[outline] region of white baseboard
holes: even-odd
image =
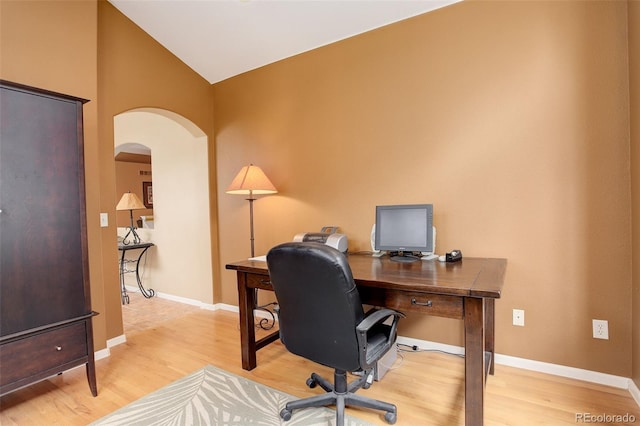
[[[216,310],[218,309],[236,313],[239,313],[239,309],[238,306],[221,303],[217,303],[219,304],[215,304]]]
[[[202,302],[201,301],[184,297],[167,294],[166,293],[156,292],[156,297],[169,300],[194,306],[198,307],[202,309],[214,310],[216,309],[212,309],[214,305]]]
[[[595,383],[601,384],[618,388],[629,390],[629,378],[593,371],[555,364],[554,364],[505,355],[495,354],[495,362],[498,364],[534,371]]]
[[[107,348],[94,352],[94,360],[96,361],[101,359],[106,358],[110,356],[110,350],[108,346]]]
[[[239,313],[239,309],[238,306],[219,303],[220,304],[216,304],[216,308],[236,313]],[[266,312],[262,310],[254,310],[254,316],[261,318],[265,318],[270,319],[272,318],[271,315]]]
[[[220,304],[211,304],[199,301],[199,300],[174,295],[160,292],[156,292],[155,297],[161,298],[186,304],[199,307],[203,309],[215,311],[222,308],[216,306]],[[138,287],[126,285],[127,292],[139,293]]]
[[[418,347],[423,350],[428,350],[439,351],[453,354],[458,355],[464,355],[465,352],[463,347],[451,345],[428,341],[411,338],[402,336],[397,336],[397,343],[410,346],[414,346]]]
[[[198,300],[170,294],[158,292],[156,290],[154,298],[156,297],[174,301],[194,306],[200,306],[204,304],[204,303]],[[140,289],[136,286],[124,285],[128,293],[140,293]]]
[[[498,364],[579,380],[605,385],[627,390],[631,393],[636,402],[640,405],[640,392],[635,384],[630,378],[582,369],[554,364],[499,354],[495,354],[495,363]],[[405,344],[411,346],[416,346],[422,349],[441,351],[457,355],[461,355],[465,352],[463,347],[450,345],[434,342],[398,336],[398,343]]]
[[[236,313],[239,313],[239,307],[234,305],[224,304],[217,304],[220,308],[220,309]]]
[[[632,379],[629,379],[629,391],[634,399],[638,405],[639,407],[640,405],[640,389]]]
[[[156,292],[156,297],[162,298],[173,301],[199,307],[202,309],[211,310],[209,311],[224,310],[239,313],[239,309],[238,306],[221,303],[211,304],[202,302],[198,300],[173,295],[164,293]],[[253,312],[255,316],[259,317],[272,318],[269,314],[261,310],[257,310]],[[133,291],[135,291],[138,289],[132,287]]]
[[[126,336],[123,334],[121,335],[111,339],[107,340],[107,348],[110,348],[126,342]]]

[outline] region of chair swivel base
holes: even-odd
[[[385,402],[357,395],[354,392],[363,387],[368,388],[370,384],[371,372],[366,372],[362,377],[347,385],[346,372],[336,371],[334,375],[334,380],[335,386],[322,377],[313,372],[311,376],[307,381],[307,385],[312,388],[319,384],[327,393],[303,399],[288,402],[285,407],[280,412],[280,416],[285,422],[291,419],[293,410],[311,407],[319,407],[332,405],[336,405],[336,426],[344,426],[345,406],[355,406],[385,411],[384,419],[389,424],[395,424],[397,419],[397,409],[395,405]]]

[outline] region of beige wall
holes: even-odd
[[[630,82],[631,150],[632,198],[633,202],[632,209],[633,215],[632,219],[633,263],[633,368],[632,377],[636,385],[640,389],[640,52],[640,1],[630,0],[628,4],[629,12],[629,49],[630,55],[629,68]]]
[[[634,273],[632,282],[630,225],[639,223],[638,142],[638,91],[637,52],[638,2],[466,2],[317,50],[210,86],[106,2],[101,1],[0,2],[0,78],[92,99],[85,107],[85,130],[91,282],[94,308],[102,313],[96,319],[96,349],[104,348],[106,339],[122,334],[116,263],[115,226],[99,228],[99,211],[114,217],[116,200],[113,150],[113,116],[133,108],[155,107],[173,111],[191,120],[213,140],[213,92],[216,110],[216,150],[209,149],[210,188],[220,187],[211,199],[213,278],[217,301],[237,303],[234,273],[222,270],[224,263],[248,256],[248,209],[243,197],[224,195],[224,190],[240,167],[250,161],[262,166],[281,193],[256,201],[256,247],[259,253],[299,232],[337,223],[350,237],[350,251],[366,250],[375,204],[433,201],[440,252],[460,247],[467,256],[501,256],[510,259],[504,296],[497,304],[498,352],[632,377],[640,383],[640,330],[632,328],[632,302],[637,316],[640,311],[638,227],[634,226]],[[460,345],[461,327],[456,321],[411,317],[404,322],[402,334]],[[591,318],[609,319],[611,340],[598,342],[591,338]],[[523,329],[511,326],[511,308],[525,308],[527,324]],[[629,155],[629,127],[634,155]]]
[[[260,253],[302,231],[316,231],[323,225],[339,225],[348,236],[350,251],[367,250],[376,204],[433,202],[439,253],[459,247],[466,256],[506,257],[509,261],[503,298],[497,303],[497,349],[499,353],[625,376],[631,375],[631,269],[627,18],[625,2],[464,2],[273,64],[214,85],[221,264],[248,256],[247,202],[223,192],[241,165],[251,162],[261,166],[280,192],[255,202],[256,251]],[[459,345],[463,341],[460,322],[412,315],[402,323],[401,335]],[[235,275],[224,270],[222,301],[236,304]],[[592,339],[591,319],[609,320],[610,341]],[[526,327],[511,326],[511,309],[525,309]]]
[[[209,140],[213,140],[213,105],[211,85],[149,36],[106,1],[98,0],[98,55],[99,73],[98,80],[100,100],[100,158],[104,170],[100,184],[103,209],[115,215],[115,206],[121,194],[115,194],[114,149],[114,115],[137,108],[158,108],[176,113],[192,122],[208,136]],[[112,321],[108,322],[107,336],[111,338],[122,335],[122,329],[117,270],[108,270],[110,275],[105,294],[107,308],[112,314]],[[211,226],[212,256],[217,259],[217,210],[215,197],[211,197]],[[105,257],[117,257],[115,245],[116,234],[115,227],[103,231],[107,235],[103,241]],[[202,285],[219,285],[218,268],[213,268],[213,283],[202,283]],[[214,159],[214,150],[209,149],[210,162]],[[215,179],[208,184],[215,189]]]

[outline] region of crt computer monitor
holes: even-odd
[[[415,256],[413,252],[433,252],[433,204],[413,204],[411,205],[398,205],[376,206],[376,216],[375,249],[390,252],[391,260],[408,262],[418,260],[420,256]]]

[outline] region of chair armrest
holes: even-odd
[[[386,308],[381,309],[376,309],[369,313],[358,325],[356,329],[358,333],[365,332],[369,330],[375,325],[383,321],[392,316],[395,316],[394,323],[397,323],[398,319],[407,317],[401,312]]]
[[[362,369],[368,369],[382,356],[389,350],[395,341],[397,333],[397,325],[400,318],[406,316],[401,312],[386,308],[370,311],[356,328],[360,359],[360,365]],[[368,331],[380,324],[386,321],[389,317],[394,317],[384,344],[374,344],[373,348],[373,352],[370,353],[368,346]]]

